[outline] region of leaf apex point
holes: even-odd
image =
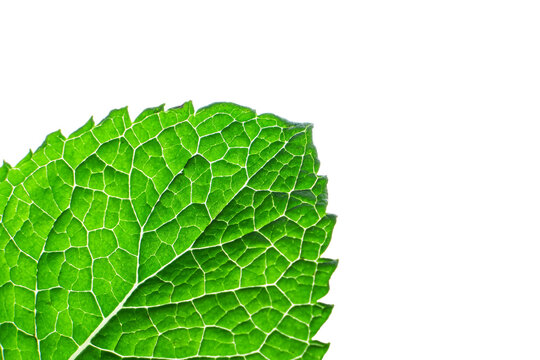
[[[60,129],[51,133],[47,136],[47,139],[54,138],[65,139],[65,137]]]
[[[185,102],[182,106],[183,108],[183,106],[187,106],[190,112],[190,113],[194,113],[195,112],[194,109],[194,105],[192,100],[189,100]]]
[[[189,100],[177,106],[173,106],[167,109],[166,110],[166,111],[180,109],[187,108],[190,114],[193,113],[193,105],[191,101],[192,100]]]

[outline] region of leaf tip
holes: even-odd
[[[24,164],[32,159],[34,153],[33,152],[30,148],[28,152],[20,161],[19,161],[15,167],[16,168],[21,168]]]
[[[84,125],[72,133],[69,137],[70,139],[73,138],[77,137],[90,130],[95,127],[95,122],[93,116],[84,124]]]
[[[58,130],[50,134],[46,137],[46,143],[48,143],[60,140],[61,141],[65,140],[66,139],[61,130]]]
[[[187,113],[188,117],[189,115],[193,115],[195,112],[193,104],[191,100],[184,102],[182,105],[176,106],[171,107],[166,110],[166,112],[173,111],[181,112],[183,113]]]
[[[332,213],[325,215],[332,220],[333,222],[337,222],[336,221],[338,217],[336,214],[330,214]]]
[[[2,164],[2,166],[0,166],[0,174],[5,172],[7,173],[12,167],[9,163],[4,160]],[[0,176],[1,179],[3,177],[1,176]]]
[[[147,108],[140,113],[135,119],[132,124],[134,124],[138,123],[151,116],[161,112],[164,110],[165,106],[164,102],[163,104],[159,105],[159,106]]]
[[[192,114],[194,114],[194,107],[193,102],[192,100],[188,100],[183,104],[179,107],[185,107],[187,108],[189,113]]]
[[[9,164],[5,161],[4,160],[2,166],[0,166],[0,181],[4,181],[6,179],[10,169],[11,169],[11,165]]]

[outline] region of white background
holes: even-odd
[[[392,359],[539,359],[540,355],[540,11],[536,1],[273,1],[265,3],[256,1],[87,1],[1,1],[0,6],[0,157],[14,164],[31,148],[37,149],[47,134],[61,128],[68,135],[93,115],[98,121],[112,109],[128,105],[133,116],[144,108],[165,103],[172,107],[191,99],[197,108],[215,101],[232,101],[296,121],[315,123],[315,139],[322,163],[321,173],[330,176],[330,211],[340,216],[328,257],[341,259],[326,302],[336,304],[334,314],[316,338],[333,343],[326,359]]]

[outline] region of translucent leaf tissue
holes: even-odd
[[[328,245],[336,219],[327,213],[327,179],[317,174],[319,166],[310,124],[295,124],[271,114],[257,115],[253,110],[230,103],[217,103],[195,111],[191,102],[175,108],[149,108],[132,121],[126,108],[112,111],[99,125],[89,122],[66,139],[60,132],[49,135],[43,145],[15,166],[0,166],[0,360],[61,359],[212,359],[255,360],[322,359],[329,346],[313,339],[332,311],[332,306],[318,302],[329,291],[329,280],[338,262],[321,257]]]

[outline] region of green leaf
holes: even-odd
[[[329,243],[336,217],[326,214],[327,179],[317,175],[319,165],[312,141],[312,125],[291,123],[272,114],[256,115],[253,110],[229,103],[216,103],[195,112],[190,102],[167,110],[162,106],[146,110],[132,122],[126,109],[113,110],[98,126],[91,120],[67,139],[59,132],[49,135],[43,145],[12,168],[6,163],[0,169],[0,359],[118,359],[122,358],[183,359],[322,359],[329,346],[312,339],[331,313],[332,307],[318,302],[329,290],[328,282],[338,263],[321,257]]]

